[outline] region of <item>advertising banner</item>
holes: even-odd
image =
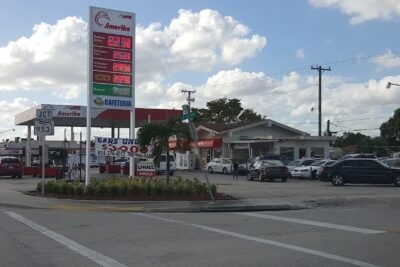
[[[137,175],[140,176],[146,176],[151,177],[155,176],[155,168],[153,163],[138,163],[137,166]]]
[[[134,97],[134,64],[135,52],[134,48],[135,40],[135,13],[126,12],[94,7],[90,7],[90,12],[89,53],[90,58],[89,67],[90,82],[89,83],[89,106],[93,108],[102,109],[114,109],[131,110],[135,108]]]
[[[124,138],[97,137],[95,137],[95,155],[98,156],[122,157],[131,157],[135,156],[138,151],[138,147],[134,139]]]

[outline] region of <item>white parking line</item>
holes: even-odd
[[[104,255],[82,245],[81,245],[74,241],[63,236],[40,225],[14,212],[10,211],[3,211],[4,213],[13,218],[26,225],[48,237],[58,242],[72,250],[91,260],[95,262],[101,266],[108,267],[126,267],[126,266]]]
[[[220,229],[192,223],[188,223],[183,221],[164,218],[148,214],[140,213],[131,213],[131,214],[161,221],[189,226],[207,231],[229,236],[237,238],[261,243],[278,247],[284,248],[295,251],[325,258],[357,266],[364,267],[378,267],[376,265],[344,257],[311,249],[301,247],[271,240],[255,237],[247,235],[224,230]]]
[[[360,233],[367,234],[379,234],[386,233],[385,231],[362,228],[361,228],[349,226],[322,222],[308,220],[298,219],[288,217],[284,217],[265,214],[253,213],[232,213],[235,214],[245,216],[267,219],[279,221],[283,221],[293,223],[308,225],[326,228],[328,228],[340,230]]]

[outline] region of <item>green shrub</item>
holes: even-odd
[[[85,184],[79,182],[53,181],[49,181],[44,184],[44,189],[46,194],[75,195],[118,195],[122,196],[127,195],[153,195],[157,196],[161,195],[168,196],[175,195],[184,196],[188,196],[193,194],[200,195],[208,194],[208,189],[206,184],[201,182],[195,178],[194,180],[184,179],[180,176],[167,184],[165,179],[156,178],[152,179],[146,178],[134,178],[124,179],[120,178],[104,179],[93,179],[89,185],[85,186]],[[215,184],[211,184],[211,190],[215,195],[217,191],[217,188]],[[41,192],[41,182],[39,182],[36,187],[37,192]]]
[[[80,183],[79,183],[75,185],[74,186],[74,190],[73,194],[76,195],[80,196],[83,195],[85,188],[84,184]]]

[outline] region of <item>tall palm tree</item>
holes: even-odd
[[[174,136],[176,140],[176,148],[180,151],[183,147],[184,143],[191,140],[190,133],[189,129],[187,124],[182,123],[180,115],[176,117],[171,117],[167,120],[163,122],[157,123],[151,123],[147,124],[138,130],[137,135],[137,139],[139,146],[143,147],[144,146],[153,145],[153,149],[152,154],[156,164],[158,163],[161,155],[164,151],[166,154],[166,162],[167,174],[166,172],[167,183],[169,183],[170,173],[169,143],[169,139]]]

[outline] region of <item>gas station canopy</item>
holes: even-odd
[[[15,125],[20,126],[24,125],[29,126],[33,125],[36,118],[36,109],[51,109],[54,123],[54,126],[59,126],[66,127],[64,126],[77,127],[86,127],[86,122],[87,106],[70,105],[61,105],[41,104],[19,113],[15,117]],[[130,124],[130,110],[98,109],[92,109],[92,114],[91,127],[108,128],[129,128]],[[135,110],[135,126],[140,127],[149,122],[159,122],[164,121],[173,116],[182,116],[182,110],[170,109],[159,109],[137,108]]]

